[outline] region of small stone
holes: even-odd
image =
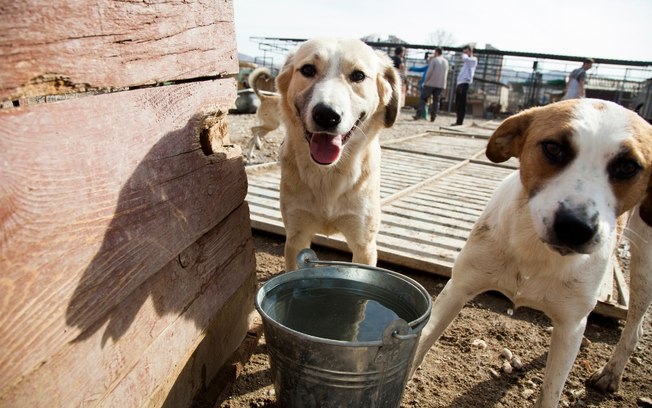
[[[523,368],[523,364],[521,361],[519,357],[515,356],[511,359],[511,363],[514,368],[518,370],[524,369]]]
[[[489,368],[489,372],[491,375],[493,377],[497,379],[498,378],[500,378],[500,374],[495,370],[493,368]]]
[[[471,342],[472,346],[482,349],[486,349],[487,347],[487,342],[481,339],[476,339]]]
[[[275,389],[273,388],[268,391],[268,396],[272,397],[275,396]]]
[[[513,353],[508,349],[507,348],[503,348],[501,354],[506,360],[511,361],[513,357]]]
[[[509,316],[513,316],[514,312],[515,311],[511,308],[508,308],[506,312],[507,315]]]
[[[585,397],[585,390],[583,389],[573,389],[575,390],[570,390],[570,395],[574,401],[578,401]]]
[[[547,333],[552,334],[554,328],[551,326],[547,327],[545,330]]]
[[[522,396],[527,399],[531,397],[535,392],[534,390],[530,389],[526,389],[521,392],[521,394]]]
[[[513,370],[513,368],[509,361],[504,361],[501,368],[503,372],[507,374],[511,374]]]
[[[640,397],[638,398],[637,399],[637,405],[643,407],[652,407],[652,399],[647,397]]]

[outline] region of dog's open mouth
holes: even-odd
[[[306,138],[309,140],[311,157],[317,164],[327,165],[331,164],[338,160],[342,152],[344,146],[349,139],[354,129],[353,127],[350,131],[345,134],[339,135],[335,135],[327,133],[306,133]]]

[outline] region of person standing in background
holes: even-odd
[[[401,46],[397,46],[394,51],[394,55],[391,57],[394,66],[397,70],[401,79],[402,85],[401,84],[402,90],[401,95],[400,106],[398,107],[402,108],[405,104],[405,100],[407,89],[407,84],[406,67],[404,59],[405,49]]]
[[[462,50],[463,63],[457,79],[455,102],[456,108],[456,122],[451,125],[454,126],[461,126],[463,123],[466,111],[468,89],[473,80],[474,73],[478,63],[477,58],[473,56],[473,49],[471,45],[466,45]]]
[[[436,47],[434,56],[429,63],[428,69],[425,76],[424,85],[420,95],[420,99],[417,113],[414,119],[417,120],[423,117],[428,98],[432,95],[433,99],[430,109],[430,121],[434,122],[439,109],[441,96],[446,87],[449,64],[447,60],[442,56],[443,52],[442,47]]]
[[[422,91],[423,93],[423,88],[428,68],[429,68],[429,63],[432,58],[434,58],[434,54],[431,56],[429,52],[426,52],[424,58],[426,65],[420,67],[414,66],[410,67],[407,71],[414,72],[419,72],[422,74],[420,79],[418,83],[419,92],[420,96]],[[425,119],[427,115],[423,114],[419,119]],[[416,121],[417,118],[413,116]]]
[[[594,62],[594,60],[590,58],[586,58],[583,62],[582,66],[574,70],[570,73],[564,96],[562,99],[567,99],[584,98],[586,95],[585,89],[586,79],[586,72],[591,69]]]

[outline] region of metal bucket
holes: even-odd
[[[280,275],[269,280],[257,292],[255,304],[262,317],[278,405],[284,407],[399,407],[422,329],[430,318],[431,298],[427,291],[414,280],[391,271],[359,264],[319,261],[312,250],[304,249],[297,258],[299,270]]]

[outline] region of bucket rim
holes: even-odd
[[[298,331],[280,323],[273,318],[263,310],[261,303],[266,293],[279,286],[292,280],[293,276],[299,274],[317,270],[324,271],[330,269],[337,270],[342,267],[357,268],[386,273],[395,277],[414,287],[426,299],[426,310],[418,318],[407,323],[410,329],[414,329],[429,319],[432,307],[432,300],[428,291],[419,283],[415,280],[405,275],[387,269],[354,263],[341,262],[337,262],[326,266],[307,267],[284,273],[273,277],[264,283],[257,289],[255,299],[255,306],[257,310],[263,317],[263,322],[268,323],[286,330],[295,335],[316,342],[333,345],[352,347],[368,347],[381,346],[385,344],[382,339],[370,341],[352,341],[338,340],[315,336]],[[421,327],[416,334],[419,334],[423,327]],[[338,279],[350,280],[343,277]],[[317,264],[322,262],[318,260]]]

